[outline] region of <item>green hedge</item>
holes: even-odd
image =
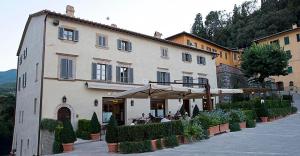
[[[268,117],[274,118],[273,117],[285,116],[292,113],[292,109],[294,108],[291,107],[287,107],[283,108],[276,108],[268,109]]]
[[[59,120],[50,119],[44,118],[46,119],[42,119],[40,127],[42,128],[40,129],[51,131],[49,132],[54,132],[56,127],[58,126],[62,126],[62,122],[58,121]]]
[[[175,147],[179,145],[177,138],[175,135],[171,135],[173,136],[165,137],[165,142],[164,143],[165,147],[170,148],[171,148]]]
[[[161,123],[147,124],[143,125],[127,126],[121,126],[117,127],[117,140],[118,142],[131,141],[139,141],[156,139],[173,135],[183,135],[183,126],[181,122],[182,121],[170,121],[172,122]]]
[[[144,140],[146,141],[132,142],[124,141],[126,142],[121,142],[119,146],[120,152],[125,154],[132,153],[139,153],[148,152],[152,151],[151,144],[152,143],[148,140]]]
[[[255,99],[247,101],[242,101],[230,103],[222,103],[217,105],[218,108],[225,110],[236,109],[249,110],[253,110],[261,108],[261,104],[259,99]],[[265,100],[266,107],[269,109],[272,108],[278,108],[291,107],[291,103],[290,100],[282,100],[277,99],[273,100]]]
[[[240,131],[240,129],[241,131],[240,126],[238,122],[233,122],[235,123],[230,123],[229,126],[231,132]]]
[[[90,131],[89,129],[91,121],[89,120],[84,119],[80,119],[79,121],[78,119],[78,128],[76,132],[77,137],[85,140],[89,140],[90,138]]]
[[[257,115],[255,111],[253,110],[243,110],[244,115],[245,113],[246,120],[255,120],[257,117]]]
[[[254,120],[248,120],[247,118],[246,123],[246,127],[248,128],[252,128],[256,127],[256,121]]]

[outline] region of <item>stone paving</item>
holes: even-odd
[[[153,152],[138,154],[130,154],[133,155],[154,156],[158,156],[162,155],[167,156],[173,156],[177,155],[184,156],[195,156],[199,155],[204,156],[300,156],[300,113],[298,113],[288,117],[268,123],[257,124],[257,128],[244,129],[238,132],[234,132],[218,135],[206,140],[191,144],[181,145],[175,148],[169,149],[165,149]],[[122,155],[120,154],[111,154],[107,153],[107,148],[105,142],[101,141],[75,145],[75,151],[70,153],[58,154],[62,156],[67,156],[71,155],[75,156],[114,155]],[[296,106],[300,109],[300,95],[295,95],[294,97]]]

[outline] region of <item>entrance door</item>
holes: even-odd
[[[189,100],[183,100],[183,104],[185,112],[187,112],[190,117],[190,104]]]
[[[116,99],[108,97],[104,97],[102,103],[103,104],[102,111],[102,117],[103,123],[108,123],[111,116],[112,114],[115,117],[119,125],[121,125],[125,124],[125,100],[123,99]]]
[[[162,118],[166,116],[165,113],[165,99],[151,99],[150,102],[151,104],[150,109],[150,113],[155,117],[160,117]]]
[[[67,119],[71,121],[71,112],[69,108],[65,107],[61,107],[58,111],[57,115],[57,119],[60,121],[63,121]]]

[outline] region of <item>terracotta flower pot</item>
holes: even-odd
[[[62,144],[63,146],[64,151],[62,152],[68,152],[73,151],[73,143],[68,143],[64,144],[65,143]]]
[[[100,140],[100,133],[95,133],[97,134],[90,134],[91,139],[95,141],[98,140]]]
[[[153,151],[157,150],[157,140],[155,139],[156,140],[151,140],[152,150]]]
[[[108,148],[108,152],[117,153],[118,151],[118,143],[107,143]]]
[[[209,136],[214,136],[216,134],[220,133],[220,129],[218,124],[217,126],[215,126],[209,127],[208,132],[209,130]]]
[[[268,117],[260,117],[261,121],[264,122],[268,122]]]
[[[179,144],[182,144],[182,136],[180,135],[176,135],[177,141]]]
[[[220,124],[220,132],[222,133],[223,132],[227,132],[229,129],[229,123],[224,123],[226,124]]]
[[[246,127],[246,122],[243,122],[239,123],[241,129],[247,128]]]
[[[182,138],[182,143],[184,144],[188,144],[189,142],[189,141],[188,137],[184,136]]]
[[[272,122],[276,119],[273,117],[269,118],[268,119],[269,122]]]

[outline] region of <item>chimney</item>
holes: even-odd
[[[163,37],[162,36],[162,33],[161,33],[157,31],[155,31],[154,36],[154,37],[159,38]]]
[[[73,6],[69,5],[67,5],[66,8],[66,15],[72,17],[74,17],[74,13],[75,11]]]
[[[111,27],[117,28],[117,25],[115,24],[111,24]]]
[[[296,29],[298,27],[297,24],[293,24],[292,27],[292,29]]]

